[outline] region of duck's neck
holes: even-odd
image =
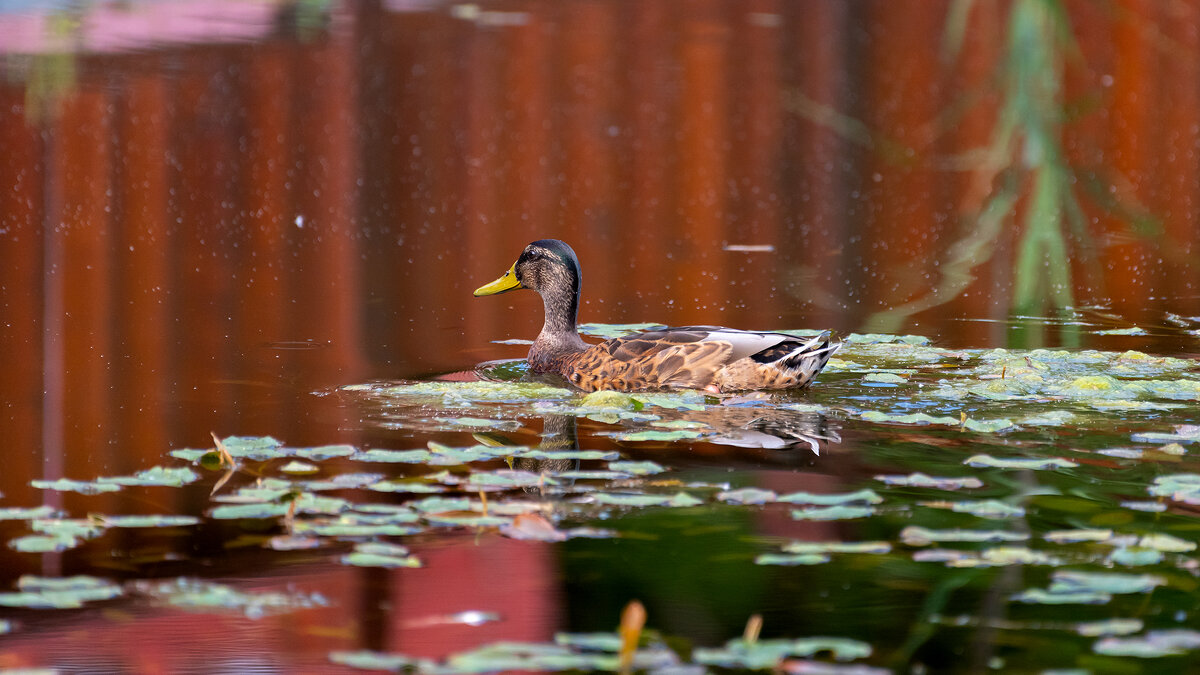
[[[558,370],[564,358],[570,355],[585,350],[589,345],[582,340],[576,326],[578,303],[577,291],[569,286],[543,289],[542,295],[545,309],[544,324],[530,351],[529,360],[534,369],[539,371]]]

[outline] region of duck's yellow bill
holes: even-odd
[[[474,296],[482,296],[498,294],[522,287],[516,276],[515,264],[499,278],[494,281],[479,288],[474,291]]]

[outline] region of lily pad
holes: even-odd
[[[1078,467],[1077,463],[1061,458],[996,458],[986,454],[972,456],[964,460],[964,464],[975,467],[1034,470],[1045,470]]]
[[[119,491],[122,486],[112,483],[105,483],[94,481],[79,481],[62,478],[54,481],[40,480],[31,480],[31,485],[36,488],[64,492],[76,492],[87,495]]]
[[[328,606],[329,602],[319,593],[256,591],[241,591],[232,586],[209,581],[183,577],[164,581],[140,580],[133,582],[133,589],[138,593],[165,604],[182,609],[207,612],[217,609],[229,609],[238,611],[250,619],[290,612],[299,609]]]
[[[1200,632],[1188,629],[1149,630],[1145,635],[1126,638],[1108,637],[1096,642],[1093,648],[1096,653],[1111,656],[1124,656],[1142,658],[1156,658],[1166,656],[1179,656],[1200,648]]]
[[[121,587],[107,580],[84,575],[59,578],[23,575],[17,581],[18,593],[0,593],[0,606],[40,609],[65,609],[82,607],[85,603],[107,600],[121,596],[123,592]]]

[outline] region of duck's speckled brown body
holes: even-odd
[[[529,352],[528,361],[535,372],[561,374],[570,384],[587,391],[610,389],[625,391],[670,388],[689,388],[716,391],[803,388],[809,386],[841,343],[831,343],[828,331],[808,340],[781,333],[743,331],[719,327],[682,327],[649,331],[592,345],[582,341],[575,326],[581,277],[577,258],[569,246],[558,240],[539,240],[528,245],[516,263],[501,278],[475,291],[475,295],[491,295],[522,287],[538,291],[545,303],[545,323]]]

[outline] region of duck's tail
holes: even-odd
[[[779,367],[795,377],[797,381],[796,388],[802,388],[809,386],[826,365],[833,354],[841,348],[842,342],[833,338],[830,331],[825,331],[810,340],[796,347],[778,361]]]

